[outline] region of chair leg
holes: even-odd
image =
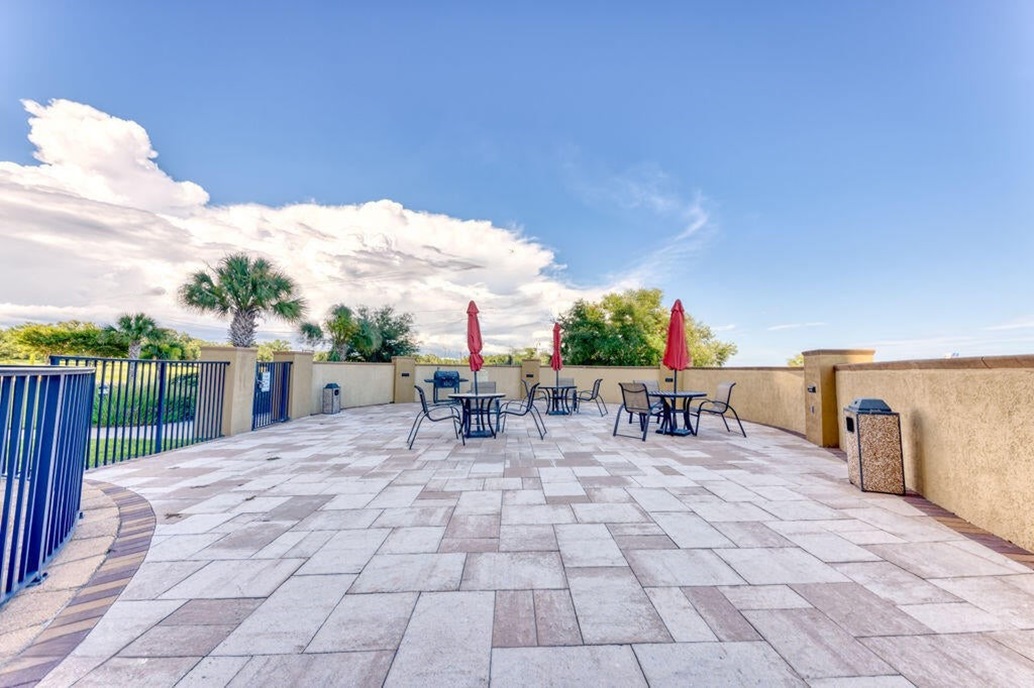
[[[746,434],[741,422],[736,412],[733,408],[729,407],[729,410],[732,411],[743,436],[746,437]]]
[[[543,439],[546,433],[545,423],[537,409],[531,407],[530,413],[532,416],[534,424],[540,435],[540,440]]]
[[[649,425],[651,414],[640,414],[640,422],[642,433],[642,441],[646,442],[646,438],[648,433]]]
[[[721,415],[724,424],[727,430],[727,432],[731,432],[731,429],[728,424],[725,416],[724,411]]]
[[[622,408],[616,413],[615,422],[613,432],[613,436],[617,436],[617,429],[621,419],[621,413],[624,409],[622,404]],[[629,415],[629,422],[631,422],[631,412]]]
[[[417,434],[420,426],[426,414],[420,413],[415,420],[407,439],[408,447],[411,450]]]
[[[595,399],[597,407],[600,412],[601,418],[609,413],[608,412],[605,402],[599,396]]]

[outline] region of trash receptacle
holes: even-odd
[[[322,414],[335,414],[340,412],[341,408],[340,386],[335,383],[328,383],[323,390]]]
[[[845,408],[846,448],[849,481],[866,491],[905,495],[905,486],[899,414],[894,412],[882,399],[858,398]]]

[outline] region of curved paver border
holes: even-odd
[[[151,506],[143,497],[128,489],[100,481],[90,480],[90,484],[98,488],[114,502],[118,510],[119,528],[105,559],[89,580],[35,640],[18,655],[20,660],[9,670],[0,672],[0,686],[18,686],[35,684],[67,657],[95,626],[129,583],[147,554],[155,527],[156,519]]]

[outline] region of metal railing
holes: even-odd
[[[223,403],[227,362],[175,361],[64,356],[51,356],[51,365],[95,368],[96,387],[93,399],[90,438],[86,461],[86,468],[102,466],[222,437]]]
[[[291,362],[257,362],[256,367],[256,373],[252,420],[252,431],[277,423],[289,421],[289,402]]]
[[[0,517],[0,603],[4,602],[20,587],[41,580],[43,568],[70,535],[79,515],[85,455],[90,427],[90,412],[94,383],[93,370],[68,370],[51,367],[0,367],[0,492],[3,496]]]

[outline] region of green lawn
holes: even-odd
[[[87,457],[87,467],[92,468],[102,465],[114,463],[132,458],[158,453],[153,440],[141,438],[142,439],[90,439]],[[191,444],[190,440],[184,439],[166,439],[163,443],[163,451],[182,447]]]

